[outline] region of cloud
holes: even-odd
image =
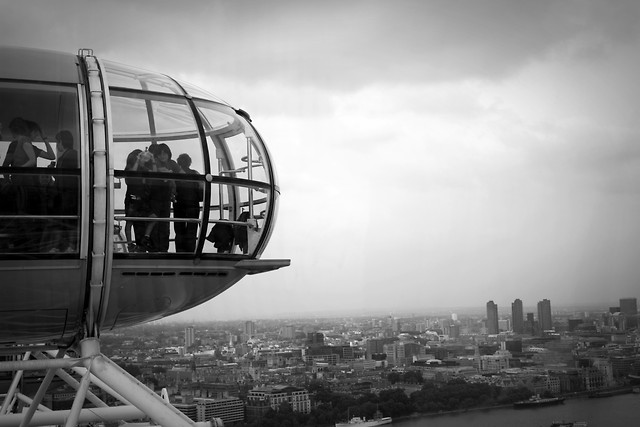
[[[580,40],[587,40],[580,52],[592,49],[594,38],[602,46],[634,39],[639,33],[632,16],[639,11],[636,2],[608,2],[542,1],[525,3],[508,1],[398,1],[331,1],[319,2],[273,1],[266,4],[242,1],[189,1],[178,4],[170,1],[34,2],[19,5],[5,2],[3,23],[0,34],[5,42],[72,49],[89,46],[107,58],[128,63],[165,64],[167,55],[172,58],[172,69],[208,69],[210,75],[247,82],[277,82],[281,85],[321,87],[325,90],[351,90],[382,82],[387,84],[432,81],[458,81],[471,78],[504,79],[528,64],[569,44],[580,45]]]

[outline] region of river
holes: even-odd
[[[464,426],[479,427],[548,427],[554,421],[586,421],[589,427],[627,427],[640,425],[640,394],[626,394],[603,398],[590,398],[568,399],[562,404],[553,406],[523,409],[501,408],[465,412],[461,413],[427,416],[418,418],[394,421],[392,425],[403,427],[460,427]]]

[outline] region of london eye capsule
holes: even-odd
[[[274,228],[279,191],[270,153],[246,113],[201,90],[167,76],[96,58],[91,50],[80,50],[78,55],[17,48],[0,48],[0,281],[0,345],[50,343],[61,347],[115,328],[147,322],[187,310],[220,294],[245,276],[290,265],[287,259],[260,259]]]

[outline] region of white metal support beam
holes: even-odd
[[[8,413],[10,409],[13,405],[14,399],[18,384],[23,374],[23,370],[19,368],[12,369],[7,369],[11,371],[16,371],[13,380],[7,393],[4,401],[2,407],[0,407],[0,416]],[[31,354],[28,350],[23,357],[23,362],[29,359]]]
[[[112,421],[151,420],[153,425],[169,427],[212,427],[219,423],[205,422],[194,422],[164,399],[147,387],[101,353],[98,338],[88,338],[80,342],[80,350],[81,358],[62,357],[63,351],[54,357],[51,351],[48,356],[42,353],[36,353],[36,360],[26,360],[6,362],[0,362],[0,371],[15,371],[14,381],[15,386],[5,398],[4,413],[0,414],[0,427],[24,427],[62,425],[70,427],[86,423]],[[45,407],[40,403],[52,378],[57,375],[76,389],[76,395],[71,410],[55,411]],[[34,398],[25,396],[17,391],[17,379],[23,370],[47,371],[45,378]],[[109,407],[88,389],[91,383],[122,399],[123,406]],[[23,413],[9,413],[17,399],[29,406]],[[62,369],[72,369],[83,374],[80,383]],[[94,404],[96,408],[83,408],[86,399]]]

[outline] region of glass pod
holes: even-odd
[[[177,81],[167,76],[96,58],[91,50],[81,50],[78,55],[14,48],[1,48],[0,89],[0,285],[5,297],[0,303],[0,342],[69,341],[79,334],[90,336],[107,329],[158,319],[187,309],[211,299],[247,275],[287,266],[289,260],[260,260],[274,227],[279,190],[269,150],[252,124],[248,114],[195,87]]]

